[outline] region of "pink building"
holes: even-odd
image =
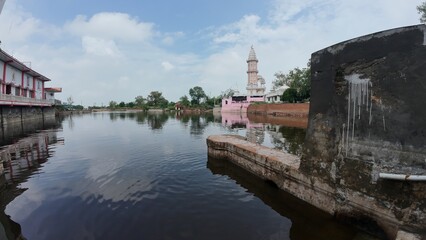
[[[253,46],[252,46],[247,60],[248,68],[247,72],[248,78],[246,90],[247,90],[247,94],[237,94],[231,97],[222,99],[222,107],[221,112],[246,112],[249,105],[254,102],[265,102],[265,81],[262,76],[258,75],[258,71],[257,66],[258,60],[255,53]]]

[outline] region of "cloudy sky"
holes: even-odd
[[[130,102],[138,95],[146,96],[152,91],[161,91],[168,100],[177,101],[182,95],[188,95],[189,88],[200,85],[209,96],[216,96],[228,88],[243,90],[247,81],[246,62],[251,44],[255,48],[259,63],[259,73],[266,79],[268,90],[276,72],[281,71],[285,72],[295,67],[304,67],[313,52],[339,42],[363,35],[387,29],[418,24],[420,19],[415,7],[423,0],[219,0],[78,0],[6,0],[0,19],[0,32],[1,48],[23,62],[30,62],[33,69],[53,80],[46,85],[62,87],[64,91],[56,96],[63,101],[71,95],[75,102],[86,106],[108,104],[110,100]]]

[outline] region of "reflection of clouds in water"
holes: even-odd
[[[175,146],[170,144],[166,144],[162,146],[163,153],[167,156],[173,155],[175,152]]]
[[[157,183],[146,176],[142,176],[137,178],[132,177],[128,178],[121,178],[117,177],[111,178],[101,178],[96,181],[89,182],[85,187],[85,191],[81,194],[79,194],[85,201],[89,201],[94,198],[99,202],[105,201],[118,202],[124,201],[125,202],[131,202],[134,204],[144,199],[154,199],[158,196],[158,192],[154,189]]]
[[[38,184],[25,183],[23,187],[31,189],[31,194],[22,194],[15,199],[15,200],[8,204],[6,208],[5,213],[9,215],[14,216],[13,220],[18,222],[23,220],[32,214],[33,211],[40,207],[47,197],[45,192],[42,189],[38,188]]]
[[[291,226],[292,226],[291,220],[287,219],[286,218],[286,223],[281,223],[279,228],[278,231],[270,235],[268,239],[272,240],[276,240],[289,239]]]
[[[92,159],[87,170],[86,177],[89,179],[93,180],[95,182],[107,182],[111,180],[117,172],[124,164],[122,161],[119,161],[120,156],[109,156],[109,157],[102,158],[96,159]],[[110,153],[114,155],[116,154]]]
[[[150,192],[156,184],[152,179],[145,174],[138,174],[138,169],[129,170],[127,164],[130,163],[129,153],[124,154],[118,151],[105,153],[110,157],[92,159],[88,167],[86,174],[86,178],[83,184],[86,184],[85,191],[82,195],[84,199],[90,198],[93,195],[99,197],[103,200],[110,200],[114,202],[123,201],[129,201],[136,202],[146,198],[154,198],[156,197],[155,193]]]

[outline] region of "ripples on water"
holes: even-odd
[[[225,161],[218,159],[208,159],[205,140],[208,135],[231,132],[243,135],[253,141],[300,155],[304,134],[304,129],[258,124],[250,125],[250,121],[241,118],[237,128],[232,127],[233,120],[213,116],[150,114],[140,113],[98,113],[70,117],[58,124],[22,139],[15,139],[15,144],[3,146],[1,158],[5,160],[6,173],[3,177],[8,186],[1,193],[2,210],[0,217],[4,230],[0,237],[14,239],[21,232],[27,239],[352,239],[363,235],[353,229],[335,222],[328,216]]]

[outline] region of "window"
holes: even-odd
[[[10,84],[8,85],[6,85],[6,94],[9,94],[10,96],[12,89]]]

